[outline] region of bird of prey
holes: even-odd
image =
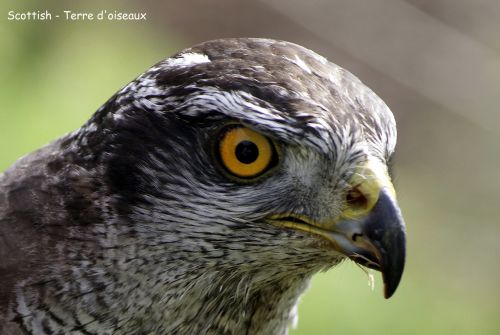
[[[288,325],[295,320],[298,300],[314,274],[348,259],[382,272],[386,297],[392,296],[401,278],[405,256],[405,229],[388,168],[396,143],[396,126],[392,113],[380,98],[350,73],[304,47],[291,43],[266,39],[241,38],[210,41],[194,46],[156,64],[111,97],[81,128],[20,159],[0,176],[0,334],[287,334]]]

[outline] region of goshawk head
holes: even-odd
[[[311,51],[292,43],[262,39],[224,39],[199,44],[155,65],[112,97],[83,127],[14,166],[4,178],[15,175],[18,182],[30,174],[31,163],[46,179],[34,182],[33,189],[44,189],[52,200],[40,201],[41,190],[33,205],[43,216],[34,219],[43,241],[43,262],[37,258],[31,263],[42,264],[39,275],[56,283],[44,285],[43,294],[23,287],[24,312],[47,311],[64,324],[91,322],[83,328],[89,332],[105,329],[165,333],[242,333],[282,333],[309,278],[316,272],[330,268],[346,258],[382,272],[386,298],[394,293],[402,275],[405,255],[405,230],[388,167],[396,146],[396,125],[390,110],[378,96],[347,71]],[[40,248],[40,243],[29,240],[30,251]],[[77,310],[66,315],[63,308]]]

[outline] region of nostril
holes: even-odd
[[[366,196],[356,187],[355,187],[350,190],[347,193],[346,197],[346,201],[349,206],[354,209],[362,210],[367,208],[368,204],[368,200]]]
[[[356,242],[358,237],[362,237],[364,235],[359,233],[354,233],[353,235],[352,233],[351,239],[355,242]]]

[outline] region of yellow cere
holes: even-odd
[[[238,177],[247,178],[255,177],[265,171],[271,161],[273,152],[271,141],[261,134],[248,128],[242,127],[234,127],[225,132],[219,144],[219,152],[222,163],[227,170]],[[242,162],[237,155],[237,146],[243,142],[250,142],[259,150],[255,158],[252,162]]]
[[[365,215],[373,209],[378,199],[380,191],[385,188],[395,200],[396,194],[393,185],[388,174],[386,166],[378,160],[370,159],[365,162],[358,167],[352,177],[349,183],[353,186],[353,191],[358,193],[363,200],[357,203],[349,204],[346,209],[342,212],[341,217],[349,219],[357,218]]]

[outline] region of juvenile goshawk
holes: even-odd
[[[287,325],[296,317],[295,306],[313,274],[329,268],[346,258],[382,272],[386,298],[393,294],[402,276],[405,254],[405,229],[387,167],[396,145],[396,128],[393,116],[382,100],[350,73],[313,52],[292,43],[263,39],[224,39],[199,44],[157,64],[115,94],[81,128],[20,159],[0,176],[0,334],[287,334]]]

